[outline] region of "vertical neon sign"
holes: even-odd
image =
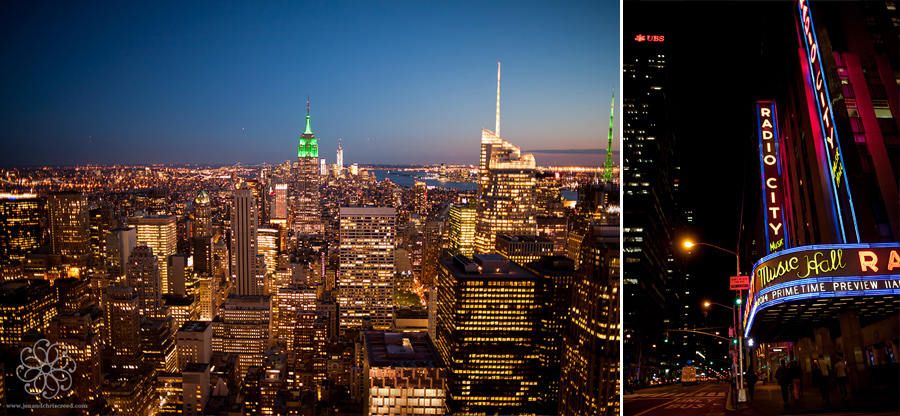
[[[775,103],[771,101],[757,101],[756,106],[756,114],[758,122],[758,133],[760,144],[760,161],[762,185],[763,205],[765,209],[766,223],[766,234],[767,254],[782,250],[788,247],[788,241],[785,224],[784,199],[784,192],[782,188],[782,182],[781,165],[779,155],[779,138],[777,126],[776,107]]]
[[[842,242],[859,242],[859,234],[852,199],[846,177],[840,145],[835,127],[830,97],[826,83],[814,26],[812,20],[807,0],[798,0],[800,33],[805,47],[809,76],[807,88],[809,88],[815,101],[816,113],[812,123],[814,127],[818,124],[818,129],[823,139],[826,157],[827,174],[831,182],[833,206],[835,213]]]

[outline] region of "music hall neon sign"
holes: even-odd
[[[781,165],[779,155],[779,138],[777,126],[776,107],[775,103],[771,101],[757,101],[756,106],[756,113],[758,121],[758,129],[763,200],[766,218],[766,235],[767,253],[771,253],[788,248],[788,242],[785,230],[784,193],[782,187]]]
[[[859,237],[852,200],[845,175],[843,160],[837,133],[835,129],[833,113],[830,97],[824,76],[824,72],[814,27],[810,13],[807,0],[798,0],[800,25],[808,68],[811,92],[815,103],[817,120],[813,121],[813,125],[818,125],[820,133],[823,137],[828,169],[832,187],[832,195],[834,202],[834,207],[843,241],[847,242],[847,228],[852,228],[853,233],[850,237],[855,237],[855,242],[859,242]]]
[[[768,308],[788,302],[819,298],[834,298],[900,295],[900,243],[874,243],[870,244],[839,244],[804,246],[791,248],[765,256],[754,266],[745,318],[745,335],[747,335],[757,314]]]

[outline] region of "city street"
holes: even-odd
[[[725,415],[725,401],[729,384],[725,383],[705,382],[694,386],[684,386],[677,384],[655,388],[636,390],[634,394],[625,394],[623,402],[623,414],[634,416],[647,415],[670,415],[674,416],[683,415],[699,416],[704,415]]]

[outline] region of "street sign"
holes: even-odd
[[[749,290],[750,279],[748,278],[751,276],[731,276],[730,279],[730,290]]]

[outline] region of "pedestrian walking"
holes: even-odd
[[[748,392],[750,400],[753,400],[754,394],[754,386],[758,379],[756,374],[750,366],[748,366],[747,370],[744,375],[747,385]]]
[[[846,363],[844,362],[842,353],[839,353],[837,357],[837,361],[834,367],[834,371],[836,379],[843,401],[848,400],[847,395],[847,386],[849,379]]]
[[[789,387],[792,381],[790,374],[784,359],[780,359],[780,364],[775,374],[775,377],[781,387],[782,397],[785,409],[789,409]]]
[[[802,368],[800,365],[799,361],[795,359],[795,360],[790,363],[789,369],[792,380],[794,392],[795,403],[799,403],[801,396],[801,390]]]
[[[830,405],[829,390],[829,367],[822,354],[820,354],[818,359],[815,364],[813,371],[814,380],[820,391],[823,404]]]

